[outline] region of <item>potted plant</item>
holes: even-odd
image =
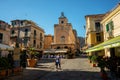
[[[8,69],[7,74],[9,77],[13,72],[14,65],[13,67],[14,63],[13,56],[9,51],[9,53],[7,57],[9,65],[10,65]]]
[[[91,60],[93,64],[93,67],[96,67],[97,60],[97,56],[96,55],[92,55]]]
[[[92,56],[90,56],[92,55],[88,56],[89,61],[91,64],[92,61],[91,60]]]
[[[99,57],[97,58],[98,66],[100,69],[100,75],[103,80],[108,80],[108,78],[107,74],[105,70],[105,68],[107,65],[105,59],[101,57]]]
[[[35,57],[36,52],[35,52],[34,48],[30,48],[28,49],[29,59],[28,57],[27,62],[29,67],[35,67],[37,63],[37,59]]]
[[[10,66],[10,65],[7,58],[5,57],[0,57],[0,77],[4,77],[7,76],[8,73],[7,73]]]

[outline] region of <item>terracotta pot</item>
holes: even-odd
[[[21,70],[21,67],[17,67],[13,69],[14,73],[14,74],[18,74]]]
[[[37,62],[37,59],[27,59],[27,63],[29,67],[35,67]]]
[[[96,63],[93,63],[92,66],[95,67],[96,67]]]
[[[13,75],[12,74],[12,69],[8,69],[7,73],[8,71],[7,76]]]
[[[0,73],[0,77],[5,77],[7,75],[7,71],[5,70],[1,70]]]

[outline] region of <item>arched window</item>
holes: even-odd
[[[60,42],[61,40],[61,43],[65,43],[65,36],[61,36],[60,40],[61,38]]]

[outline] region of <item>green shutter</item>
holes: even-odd
[[[106,30],[108,33],[109,29],[109,24],[107,24],[106,26]]]

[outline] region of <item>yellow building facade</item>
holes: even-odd
[[[102,43],[104,39],[103,38],[103,28],[100,22],[101,22],[102,18],[103,18],[104,14],[99,14],[95,15],[87,15],[85,16],[86,22],[86,36],[85,43],[87,47],[88,48],[89,48],[101,43],[101,41]],[[89,55],[93,54],[104,55],[104,51],[99,51],[95,52],[90,52]]]
[[[106,14],[101,22],[102,26],[103,24],[104,36],[104,41],[106,41],[120,36],[120,2],[116,7],[107,13]],[[120,56],[120,47],[115,47],[111,48],[105,48],[105,56],[109,56],[107,57],[114,56]]]

